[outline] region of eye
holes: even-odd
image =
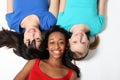
[[[40,42],[43,41],[39,38],[36,38],[35,40],[36,42]]]
[[[77,41],[73,41],[73,43],[77,43]]]
[[[54,42],[49,42],[49,44],[54,44]]]
[[[30,44],[30,40],[28,38],[25,42],[26,45],[29,45]]]
[[[62,41],[60,42],[58,43],[60,44],[64,44],[64,42]]]
[[[30,41],[28,38],[25,42],[25,43],[29,43]]]
[[[85,45],[86,43],[87,42],[82,42],[80,43]]]

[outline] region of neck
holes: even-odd
[[[48,61],[48,62],[50,65],[55,67],[63,65],[61,59],[53,59],[49,58]]]
[[[80,31],[85,32],[83,33],[89,32],[89,28],[86,26],[82,24],[76,24],[78,25],[74,25],[70,30],[70,32],[74,33]]]
[[[28,30],[32,28],[39,29],[39,26],[26,26],[25,29]]]

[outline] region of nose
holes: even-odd
[[[59,43],[56,43],[55,45],[55,49],[59,49],[60,48]]]
[[[87,43],[88,39],[85,37],[83,37],[81,41],[83,43]]]
[[[29,36],[30,42],[33,40],[34,40],[35,33],[29,33],[28,38]]]
[[[80,42],[82,42],[82,36],[78,36],[80,37]]]
[[[28,36],[33,37],[34,37],[35,33],[32,29],[31,31],[30,31]]]

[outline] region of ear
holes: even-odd
[[[71,39],[69,39],[68,42],[68,47],[70,47],[70,43]]]
[[[69,38],[68,42],[69,41],[70,44],[71,39]]]
[[[69,37],[68,42],[69,46],[70,44],[71,39]]]
[[[48,50],[48,48],[45,49]]]

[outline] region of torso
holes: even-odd
[[[40,59],[36,59],[35,63],[33,67],[30,72],[28,79],[29,80],[70,80],[71,76],[73,72],[73,70],[68,68],[63,65],[59,66],[53,66],[49,64],[47,60],[41,60],[40,62]]]
[[[64,78],[62,77],[66,76],[67,72],[68,72],[69,68],[68,68],[63,65],[59,66],[60,67],[56,66],[53,66],[49,63],[46,61],[40,61],[39,66],[42,72],[43,72],[51,77],[56,78]]]
[[[56,20],[55,16],[51,13],[50,13],[48,9],[49,9],[49,0],[35,0],[37,1],[31,0],[13,0],[13,12],[6,14],[6,19],[8,23],[8,25],[10,28],[11,29],[16,30],[14,31],[22,33],[25,32],[24,26],[25,27],[26,25],[30,26],[29,25],[33,26],[32,25],[34,26],[39,25],[40,30],[47,30],[53,25],[55,25],[57,20]]]
[[[97,1],[99,0],[66,0],[66,2],[65,7],[63,12],[59,13],[57,23],[57,25],[61,25],[61,27],[66,29],[67,31],[71,31],[70,30],[74,25],[79,24],[84,24],[82,25],[87,26],[90,32],[90,36],[96,35],[97,34],[103,29],[104,17],[103,15],[99,15],[97,11]]]

